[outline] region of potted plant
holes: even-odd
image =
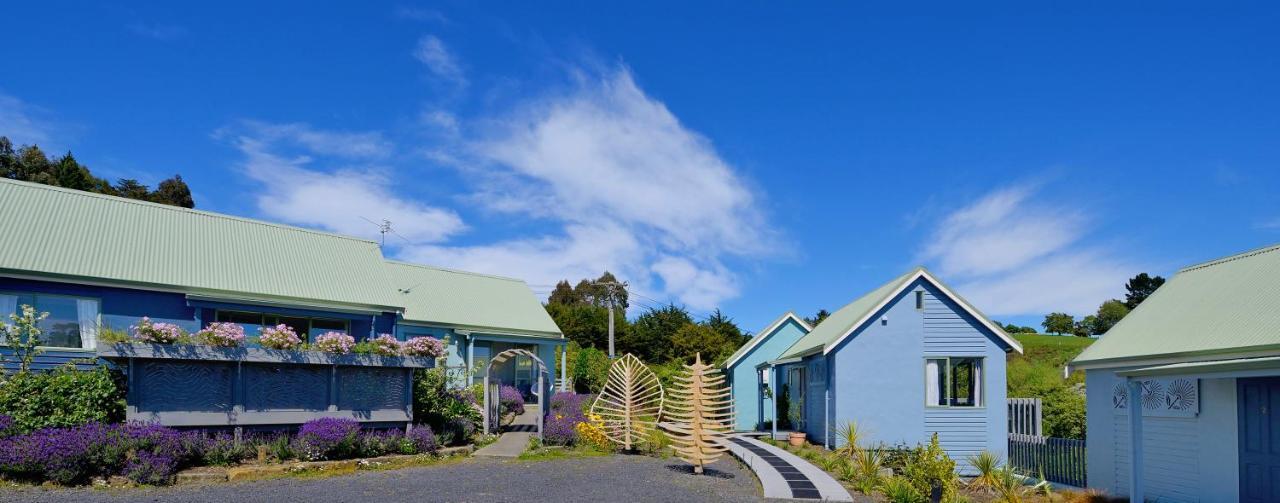
[[[803,396],[799,399],[794,401],[789,404],[788,412],[787,416],[791,424],[797,427],[802,424],[803,404],[804,401]],[[806,440],[806,433],[802,431],[794,431],[788,434],[788,441],[790,445],[798,447],[804,445]]]

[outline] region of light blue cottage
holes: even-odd
[[[771,323],[726,360],[725,369],[731,383],[736,409],[736,430],[751,431],[767,429],[775,418],[772,409],[768,406],[771,402],[767,391],[769,380],[768,362],[776,357],[812,330],[811,326],[792,312],[788,312]]]
[[[757,426],[768,423],[772,432],[804,431],[810,441],[838,448],[837,427],[855,420],[866,445],[912,445],[927,441],[934,432],[962,474],[970,471],[965,459],[986,449],[1003,457],[1007,452],[1006,353],[1023,350],[1016,340],[922,267],[899,276],[843,307],[781,351],[767,339],[746,353],[760,362],[760,372],[732,371],[733,393],[740,417],[747,414],[750,427],[752,404],[760,404]],[[765,399],[757,397],[766,386]]]

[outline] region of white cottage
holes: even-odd
[[[1135,501],[1280,502],[1280,377],[1280,244],[1184,268],[1073,362],[1071,367],[1085,370],[1087,387],[1087,471],[1089,485]]]

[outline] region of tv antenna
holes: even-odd
[[[382,218],[381,223],[380,223],[361,216],[362,219],[378,227],[380,234],[380,248],[385,247],[385,236],[389,233],[403,240],[407,243],[411,243],[408,239],[402,236],[393,230],[391,221]]]

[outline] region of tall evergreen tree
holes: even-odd
[[[810,326],[815,327],[824,320],[830,316],[830,312],[825,309],[821,309],[813,316],[804,318],[805,322],[809,324]]]
[[[156,191],[151,191],[148,187],[133,179],[122,179],[113,187],[108,181],[93,175],[88,167],[80,163],[71,152],[51,159],[36,145],[24,146],[15,150],[11,141],[6,137],[0,136],[0,177],[72,189],[118,196],[189,208],[195,207],[190,190],[181,177],[176,175],[161,182]]]
[[[557,283],[555,287],[548,297],[548,304],[574,305],[581,303],[581,299],[577,293],[567,280],[562,280]]]
[[[1127,292],[1124,304],[1129,310],[1133,310],[1165,283],[1165,278],[1158,276],[1153,277],[1144,272],[1128,280],[1125,286]]]

